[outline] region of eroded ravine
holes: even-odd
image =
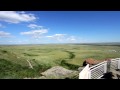
[[[69,69],[73,70],[77,70],[79,67],[78,65],[71,64],[66,61],[71,60],[76,57],[75,56],[73,53],[75,52],[65,51],[63,51],[69,53],[69,58],[62,60],[60,65],[63,66],[64,66]]]

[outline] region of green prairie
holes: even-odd
[[[77,70],[78,66],[82,66],[83,61],[88,58],[92,58],[97,60],[101,60],[109,58],[120,58],[120,47],[118,44],[117,46],[113,45],[87,45],[63,44],[59,45],[57,44],[49,45],[14,45],[0,46],[0,78],[17,78],[19,79],[28,77],[32,77],[32,78],[36,77],[40,77],[40,73],[54,66],[62,66],[68,69],[72,69]],[[33,68],[34,69],[30,68],[29,62],[30,62]]]

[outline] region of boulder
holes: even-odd
[[[78,71],[69,70],[64,68],[60,66],[57,66],[53,67],[49,69],[42,73],[40,74],[43,75],[45,77],[47,78],[45,79],[71,79],[75,77],[75,76],[80,74],[79,73]]]
[[[78,70],[80,72],[86,67],[79,67]]]

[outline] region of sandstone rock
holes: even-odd
[[[80,72],[86,67],[79,67],[78,70]]]
[[[44,76],[42,76],[37,79],[46,79],[46,77]]]
[[[78,76],[78,71],[69,70],[64,68],[60,66],[54,66],[56,67],[51,67],[53,68],[49,69],[42,73],[40,74],[42,75],[48,79],[71,79],[71,78],[76,76],[77,74]]]

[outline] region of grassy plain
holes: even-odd
[[[0,78],[17,78],[34,77],[39,77],[41,72],[42,72],[54,66],[58,66],[57,65],[65,67],[65,68],[77,70],[78,66],[82,66],[83,61],[88,58],[92,58],[97,60],[101,60],[109,58],[120,58],[120,46],[118,45],[82,45],[76,44],[78,45],[72,44],[52,44],[54,45],[51,44],[47,45],[14,45],[0,46]],[[28,61],[30,62],[33,67],[33,69],[30,68]]]

